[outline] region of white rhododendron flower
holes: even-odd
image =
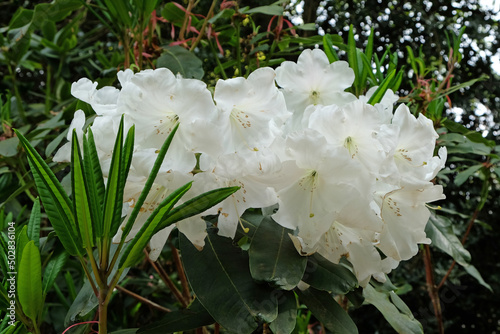
[[[114,140],[122,114],[127,128],[135,124],[136,132],[133,160],[125,188],[124,225],[137,200],[162,145],[175,126],[179,127],[153,186],[127,239],[133,238],[151,213],[169,193],[192,180],[193,185],[181,202],[213,189],[230,186],[240,186],[240,190],[206,212],[159,231],[150,241],[152,259],[158,258],[172,230],[177,227],[199,250],[205,245],[206,224],[201,215],[217,214],[218,235],[234,238],[239,224],[245,232],[245,222],[240,218],[247,209],[268,207],[278,204],[278,210],[271,216],[277,223],[293,231],[290,236],[299,254],[306,256],[317,252],[330,261],[337,264],[343,256],[349,260],[361,285],[365,285],[373,277],[380,281],[403,260],[409,259],[418,252],[418,244],[430,243],[424,229],[430,215],[428,204],[444,198],[442,187],[431,182],[446,162],[446,148],[439,148],[438,156],[434,156],[437,134],[431,121],[422,115],[415,117],[404,104],[393,110],[398,97],[390,89],[374,107],[367,103],[378,87],[372,87],[365,95],[357,97],[345,91],[354,82],[354,73],[347,62],[337,61],[330,64],[323,50],[303,50],[296,63],[285,60],[276,70],[269,68],[259,68],[248,76],[218,81],[212,94],[202,81],[182,78],[163,68],[135,73],[128,69],[117,74],[122,89],[111,87],[97,88],[97,84],[83,78],[72,85],[72,94],[92,106],[96,114],[91,127],[97,144],[97,151],[106,178],[112,154]],[[77,110],[67,138],[71,141],[72,130],[76,128],[79,139],[83,138],[85,114]],[[69,162],[71,147],[68,142],[57,153],[53,160]],[[121,228],[113,240],[121,239]]]
[[[271,68],[260,68],[250,74],[247,79],[240,77],[232,79],[218,81],[215,88],[214,99],[220,112],[221,132],[221,139],[224,144],[224,153],[239,152],[243,150],[256,151],[269,146],[280,133],[279,129],[290,114],[286,108],[285,101],[282,93],[277,88],[274,81],[276,74]]]
[[[338,61],[330,64],[327,57],[323,51],[318,49],[311,50],[307,49],[302,52],[298,59],[297,63],[286,61],[281,64],[276,70],[277,77],[276,78],[277,84],[281,87],[286,100],[287,107],[293,114],[289,122],[289,129],[294,130],[300,129],[305,109],[310,105],[329,105],[333,104],[340,105],[356,100],[355,96],[344,91],[351,86],[354,81],[354,72],[345,61]]]

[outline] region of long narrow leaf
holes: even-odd
[[[348,61],[350,66],[354,71],[355,75],[354,86],[355,94],[357,97],[360,93],[360,73],[359,68],[357,51],[356,47],[356,43],[354,38],[353,25],[351,25],[349,30],[348,39]]]
[[[61,252],[53,256],[47,264],[45,268],[43,276],[42,287],[43,295],[45,296],[51,288],[60,272],[66,263],[69,257],[67,252],[61,250]]]
[[[121,241],[124,241],[126,237],[130,232],[137,216],[143,204],[147,197],[156,177],[170,145],[177,130],[180,124],[177,124],[172,130],[164,143],[161,148],[156,159],[152,169],[147,180],[143,189],[131,213],[125,226],[124,225]]]
[[[167,218],[160,223],[156,228],[155,232],[156,232],[174,223],[195,215],[202,213],[208,209],[219,203],[231,195],[239,189],[239,187],[227,187],[213,190],[202,194],[189,200],[173,209],[169,214]]]
[[[119,196],[118,192],[120,180],[120,170],[121,172],[120,164],[122,160],[123,139],[124,125],[122,116],[120,123],[118,132],[116,137],[110,166],[105,194],[105,198],[103,222],[103,239],[109,239],[112,237],[111,232],[111,227],[118,211],[118,207],[123,205],[122,200]]]
[[[28,226],[27,234],[29,239],[34,241],[36,246],[39,247],[40,232],[41,214],[40,201],[38,197],[34,202],[29,221]]]
[[[132,126],[129,130],[126,137],[124,142],[120,165],[119,170],[119,179],[117,192],[116,196],[117,204],[115,210],[114,218],[111,225],[110,235],[113,236],[115,235],[121,223],[124,190],[131,164],[134,147],[135,126]]]
[[[14,130],[27,153],[28,159],[38,191],[46,212],[52,225],[65,249],[72,255],[76,255],[81,254],[81,242],[75,224],[75,220],[72,211],[72,203],[59,182],[51,170],[38,153],[21,133],[16,130]]]
[[[374,105],[377,103],[379,103],[382,99],[395,75],[396,71],[394,69],[382,82],[371,97],[370,98],[368,102],[369,104]]]
[[[71,157],[71,174],[73,198],[74,210],[75,216],[82,240],[84,248],[91,249],[94,245],[92,227],[92,219],[90,211],[87,186],[87,181],[84,174],[83,167],[83,161],[80,150],[78,138],[75,130],[73,130]]]
[[[192,186],[192,182],[190,182],[179,188],[166,197],[159,206],[155,209],[134,238],[128,245],[120,261],[119,268],[126,268],[135,264],[143,255],[143,250],[153,235],[156,228],[163,218],[173,207],[179,200]]]
[[[88,139],[84,136],[83,140],[84,158],[84,170],[88,188],[88,197],[93,226],[92,227],[95,238],[101,238],[103,234],[102,225],[103,216],[102,215],[104,203],[105,190],[103,174],[100,164],[92,131],[90,127],[88,129]]]

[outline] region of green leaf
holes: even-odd
[[[458,263],[464,266],[468,265],[471,259],[470,253],[466,250],[458,238],[453,231],[452,224],[450,220],[446,217],[432,213],[426,226],[425,231],[426,234],[432,241],[431,245],[436,247],[450,256]]]
[[[286,290],[292,290],[300,281],[306,268],[307,258],[299,254],[289,236],[293,231],[285,228],[275,222],[272,218],[268,216],[263,219],[253,236],[249,251],[250,265],[250,271],[254,280],[259,281],[270,282],[277,287]]]
[[[336,294],[345,294],[357,287],[358,283],[356,276],[347,268],[340,264],[335,264],[329,261],[320,255],[316,253],[309,257],[306,272],[302,280],[313,287],[320,290],[330,291]]]
[[[348,35],[348,48],[347,52],[349,65],[353,70],[355,74],[355,78],[353,86],[354,86],[355,95],[357,96],[361,93],[360,90],[361,89],[360,84],[360,67],[358,63],[358,58],[356,44],[354,37],[353,26],[351,23]]]
[[[189,189],[191,188],[192,182],[190,182],[179,188],[167,196],[158,206],[148,218],[134,238],[128,244],[120,261],[119,268],[125,268],[130,267],[138,262],[143,256],[143,250],[153,235],[156,228],[163,218]]]
[[[195,294],[202,304],[215,320],[228,331],[242,334],[251,333],[258,327],[256,320],[271,322],[277,318],[277,306],[276,295],[270,287],[262,284],[256,284],[250,275],[248,255],[238,247],[233,246],[231,238],[217,236],[211,228],[206,238],[206,243],[202,251],[198,251],[184,235],[180,234],[180,247],[188,280]]]
[[[303,291],[297,290],[297,295],[299,296],[299,300],[305,304],[312,313],[326,328],[334,333],[343,334],[347,334],[358,333],[357,327],[350,317],[335,300],[332,295],[325,291],[320,291],[311,287]]]
[[[182,9],[178,7],[172,2],[167,2],[169,3],[166,3],[162,10],[161,14],[163,18],[164,18],[171,23],[173,23],[177,26],[179,26],[183,24],[184,18],[186,14]],[[195,15],[191,15],[191,25],[196,27],[199,21],[199,20]]]
[[[33,322],[37,322],[40,313],[42,309],[43,302],[42,297],[41,266],[40,254],[38,248],[35,246],[34,241],[30,241],[26,246],[23,253],[19,267],[17,282],[18,295],[20,304],[25,315],[30,318]]]
[[[106,7],[110,12],[111,16],[116,20],[124,24],[127,28],[131,26],[132,22],[129,13],[132,12],[130,6],[130,1],[122,1],[104,0]]]
[[[201,60],[193,53],[185,49],[180,46],[169,46],[164,48],[164,52],[157,60],[157,68],[162,67],[168,68],[175,74],[181,74],[183,78],[187,78],[202,79],[204,75],[203,64]]]
[[[396,72],[396,70],[392,70],[389,74],[382,82],[370,98],[368,102],[369,104],[374,105],[380,102],[388,89],[390,84],[394,77]]]
[[[484,165],[481,164],[477,165],[471,166],[466,169],[465,170],[458,173],[454,181],[455,185],[460,186],[466,181],[477,171],[483,167],[483,166]]]
[[[99,160],[93,135],[91,128],[89,128],[87,134],[88,138],[84,136],[83,138],[84,160],[84,166],[85,178],[87,181],[89,206],[93,224],[92,228],[95,238],[101,238],[103,234],[102,226],[103,218],[103,211],[105,192],[104,180],[102,171]]]
[[[123,137],[124,127],[123,116],[122,116],[114,147],[108,176],[108,180],[105,192],[105,197],[103,222],[103,236],[105,239],[109,239],[114,236],[120,225],[123,203],[123,192],[130,165],[131,155],[130,151],[133,150],[133,140],[128,139],[133,136],[134,127],[131,127],[127,135],[126,144],[127,145],[123,146]],[[125,158],[129,156],[130,160],[124,162]]]
[[[28,224],[27,234],[29,239],[34,241],[35,245],[39,247],[40,232],[41,216],[40,201],[38,197],[34,202],[30,217]]]
[[[16,244],[16,267],[18,268],[21,261],[23,252],[25,247],[30,241],[27,234],[27,226],[25,225],[17,235]]]
[[[278,315],[276,319],[270,324],[270,328],[274,334],[288,334],[292,333],[296,325],[297,311],[297,303],[295,295],[292,291],[284,291],[280,290],[278,297]]]
[[[164,228],[174,223],[198,214],[202,213],[208,209],[219,203],[241,188],[238,187],[227,187],[213,190],[206,192],[187,201],[174,208],[162,222],[158,226],[155,231],[155,233]]]
[[[464,126],[449,119],[445,119],[442,123],[449,131],[462,134],[471,141],[477,143],[481,143],[488,146],[492,147],[496,146],[495,141],[484,138],[481,133],[473,130],[468,129]]]
[[[78,225],[83,244],[81,245],[85,248],[89,250],[94,246],[94,237],[92,229],[92,217],[90,212],[89,199],[89,192],[87,188],[88,182],[85,177],[85,173],[83,169],[83,160],[81,155],[79,141],[77,135],[76,130],[73,130],[72,139],[71,162],[71,172],[73,199],[75,217]]]
[[[491,286],[487,283],[486,283],[477,269],[472,265],[463,266],[467,273],[476,279],[481,285],[485,287],[492,292],[493,292],[493,290]]]
[[[246,10],[242,9],[242,13],[248,14],[257,13],[269,15],[274,16],[279,16],[283,15],[283,6],[277,5],[270,5],[266,6],[262,6],[256,7]]]
[[[26,9],[20,6],[12,16],[8,26],[10,31],[11,30],[23,27],[30,23],[33,17],[33,15],[34,11],[32,10]]]
[[[392,291],[384,291],[386,292],[377,291],[372,285],[368,284],[364,289],[363,294],[365,298],[365,302],[375,306],[394,329],[399,333],[411,334],[413,333],[418,334],[423,333],[422,325],[416,320],[408,308],[396,294]],[[391,300],[396,301],[394,304]]]
[[[124,329],[112,332],[109,334],[133,334],[137,333],[138,329],[139,328],[133,328],[129,329]]]
[[[17,148],[19,143],[19,139],[16,137],[11,137],[13,138],[8,138],[4,140],[0,141],[0,155],[6,157],[10,157],[15,156],[18,152]]]
[[[340,60],[334,48],[333,47],[333,39],[331,35],[326,33],[323,37],[323,44],[325,53],[330,63]]]
[[[27,153],[28,159],[42,203],[52,225],[65,249],[72,255],[81,254],[81,242],[75,224],[75,220],[72,211],[72,204],[66,193],[53,173],[41,157],[22,134],[16,130],[14,130],[19,138],[23,146]]]
[[[42,285],[43,295],[46,296],[48,292],[52,287],[57,277],[62,269],[65,265],[69,257],[69,253],[62,251],[52,256],[52,257],[47,264],[45,268],[43,276]]]
[[[188,309],[183,309],[171,312],[167,314],[160,320],[140,328],[137,332],[139,334],[147,334],[168,333],[188,331],[191,330],[212,324],[215,322],[214,320],[208,312],[199,301],[197,298],[189,305]]]

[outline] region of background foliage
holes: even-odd
[[[59,0],[51,3],[12,1],[0,1],[0,88],[2,127],[0,138],[0,223],[4,231],[9,221],[28,222],[36,195],[24,152],[20,151],[12,127],[19,129],[39,151],[60,179],[68,173],[64,166],[51,163],[50,158],[66,137],[65,131],[76,109],[82,108],[89,117],[94,113],[88,106],[76,102],[70,93],[70,84],[83,76],[105,85],[114,84],[117,71],[126,68],[142,69],[166,66],[187,76],[202,79],[211,87],[217,79],[246,75],[259,66],[274,66],[285,60],[295,60],[301,49],[324,44],[321,34],[330,33],[340,59],[348,60],[348,30],[353,25],[356,46],[366,52],[372,27],[374,32],[373,53],[386,69],[403,69],[399,92],[402,101],[410,103],[414,112],[425,112],[435,123],[441,135],[440,144],[448,146],[451,159],[437,181],[444,184],[447,199],[441,214],[450,220],[436,223],[464,241],[473,263],[484,279],[484,285],[458,265],[446,276],[453,259],[441,250],[447,248],[460,264],[460,247],[445,239],[440,247],[432,246],[398,268],[390,277],[398,292],[428,333],[439,332],[431,296],[440,298],[444,326],[448,332],[467,333],[473,331],[491,333],[500,330],[499,298],[500,284],[498,229],[500,168],[498,156],[500,104],[498,76],[492,69],[492,58],[499,46],[497,14],[473,1],[372,1],[323,1],[315,0],[271,5],[272,1],[233,2],[187,1],[178,4],[161,0],[152,8],[136,7],[145,2],[129,1],[123,13],[109,1]],[[185,306],[182,301],[190,297],[188,289],[184,286],[175,247],[166,247],[158,264],[144,262],[130,271],[111,300],[110,329],[139,327],[159,319],[166,309],[175,310]],[[91,291],[83,282],[84,275],[76,260],[66,257],[46,217],[42,214],[40,255],[44,269],[53,258],[65,263],[46,296],[42,325],[42,333],[61,333],[67,326],[59,319],[70,319],[78,313],[85,314],[86,299]],[[360,332],[393,333],[390,326],[372,306],[350,311]],[[317,331],[322,327],[304,306],[298,317],[296,331],[308,327]],[[429,289],[429,276],[431,272],[436,286],[446,277],[439,289]],[[464,126],[458,127],[442,122],[446,117]],[[445,90],[461,83],[465,84],[452,94]],[[456,37],[464,26],[466,31],[457,43]],[[176,289],[185,295],[180,297],[170,292]],[[92,312],[80,320],[92,320]],[[179,239],[174,236],[172,244],[178,245]],[[475,82],[482,74],[488,77]],[[485,139],[476,136],[478,131]]]

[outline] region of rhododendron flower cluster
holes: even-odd
[[[442,147],[434,157],[436,134],[431,121],[422,115],[415,118],[404,104],[393,110],[398,96],[388,90],[381,102],[373,106],[367,103],[376,88],[369,89],[366,96],[357,97],[345,91],[353,83],[354,73],[345,61],[330,63],[322,50],[304,50],[296,63],[285,61],[276,70],[261,67],[248,76],[218,81],[212,94],[202,81],[183,78],[164,68],[133,73],[130,69],[118,73],[121,90],[111,87],[97,88],[97,84],[83,78],[72,85],[72,95],[90,104],[96,113],[92,126],[103,171],[109,166],[115,134],[122,114],[127,126],[137,126],[133,160],[125,191],[126,204],[123,214],[127,215],[134,206],[155,160],[159,149],[175,125],[179,127],[154,185],[128,238],[132,238],[156,206],[173,190],[189,181],[195,181],[185,200],[211,189],[228,186],[241,186],[240,190],[203,215],[218,214],[218,234],[234,238],[242,214],[249,208],[262,208],[278,204],[278,209],[272,218],[279,224],[294,231],[290,236],[300,254],[307,255],[317,252],[335,264],[344,256],[352,263],[355,274],[363,286],[372,276],[380,280],[403,260],[407,260],[416,254],[420,243],[428,243],[424,229],[430,214],[427,203],[445,198],[442,187],[431,182],[446,161],[446,150]],[[177,223],[176,227],[198,248],[203,248],[207,227],[200,215]],[[158,232],[151,241],[151,258],[157,258],[173,227]],[[83,136],[85,117],[83,111],[76,111],[70,130],[76,129],[79,136]],[[67,161],[70,157],[70,147],[67,143],[55,156],[55,161]]]

